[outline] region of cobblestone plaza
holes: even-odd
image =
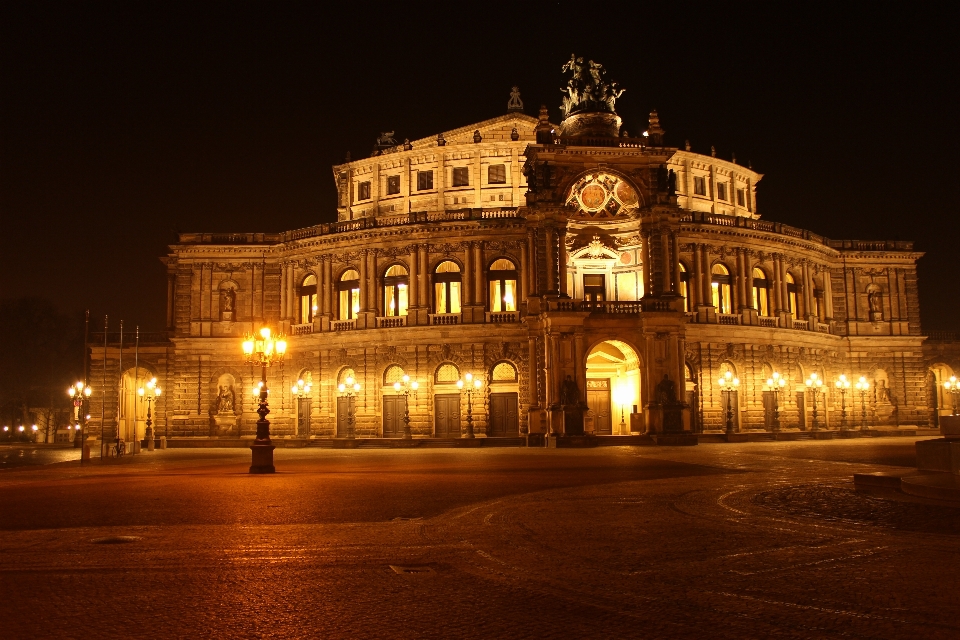
[[[356,450],[277,449],[277,475],[249,476],[247,450],[168,450],[80,467],[78,462],[0,471],[0,612],[4,637],[416,638],[479,637],[534,638],[955,638],[960,634],[958,592],[960,509],[870,497],[852,490],[852,473],[915,466],[913,439],[883,438],[848,441],[703,444],[697,447],[604,447],[589,449]]]

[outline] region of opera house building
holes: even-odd
[[[655,111],[645,131],[624,131],[615,107],[622,91],[599,64],[573,57],[564,67],[568,86],[560,110],[540,108],[537,118],[526,112],[516,88],[503,115],[413,141],[380,135],[370,156],[332,167],[337,190],[336,221],[283,232],[182,233],[163,258],[168,273],[166,333],[141,338],[135,363],[132,340],[90,336],[90,377],[95,384],[86,432],[90,438],[141,440],[147,418],[136,390],[154,376],[164,388],[150,415],[155,437],[175,442],[240,442],[254,438],[261,370],[247,365],[240,347],[244,336],[266,326],[287,337],[286,357],[268,371],[271,432],[275,440],[318,445],[346,440],[427,446],[450,442],[544,445],[638,441],[693,443],[698,438],[848,437],[929,426],[953,407],[941,384],[955,370],[930,350],[920,324],[916,264],[921,254],[904,241],[836,240],[762,216],[755,195],[763,175],[731,159],[693,151],[689,143],[671,146]],[[98,387],[101,369],[107,380],[106,403]]]

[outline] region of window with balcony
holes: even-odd
[[[429,190],[433,190],[433,171],[417,171],[417,187],[419,191]]]
[[[447,260],[440,263],[436,268],[433,275],[434,291],[434,313],[461,313],[461,285],[462,279],[460,267],[455,262]]]
[[[489,307],[491,312],[517,311],[517,284],[518,276],[516,266],[513,262],[507,259],[502,258],[494,261],[491,265],[488,273],[489,293]]]
[[[400,193],[400,175],[394,176],[387,176],[387,195],[396,195]]]
[[[469,186],[469,167],[453,167],[452,184],[453,187],[458,187]]]
[[[353,269],[349,269],[342,274],[337,284],[339,304],[339,311],[338,316],[340,320],[349,320],[355,318],[359,312],[360,308],[360,284],[359,273]]]
[[[383,281],[384,313],[386,317],[406,316],[408,312],[408,295],[409,279],[407,269],[401,265],[393,265],[386,270]]]
[[[605,274],[583,274],[583,281],[584,300],[590,302],[601,302],[605,300]]]
[[[713,265],[711,286],[712,290],[712,302],[718,313],[727,314],[733,313],[732,307],[731,288],[731,278],[728,270],[725,265],[718,263]]]
[[[497,165],[490,165],[488,168],[488,184],[506,184],[506,167],[502,164]]]
[[[795,316],[799,313],[798,302],[798,287],[793,276],[788,271],[785,277],[787,292],[787,311]]]
[[[699,176],[694,176],[694,194],[701,196],[706,196],[706,181],[705,177]]]
[[[690,274],[684,264],[680,261],[679,265],[680,275],[680,281],[678,284],[678,292],[684,299],[684,310],[688,312],[691,311],[691,303],[689,293],[689,286]]]
[[[305,324],[312,323],[318,310],[317,281],[315,275],[311,274],[303,279],[299,288],[299,324]]]
[[[366,181],[358,183],[358,193],[357,197],[358,201],[367,200],[371,198],[371,184],[369,181]]]
[[[753,304],[759,315],[764,316],[771,316],[769,290],[770,285],[765,272],[760,267],[754,267],[752,272],[753,276]]]

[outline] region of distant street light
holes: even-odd
[[[958,399],[960,396],[960,380],[958,380],[956,376],[951,376],[948,381],[944,382],[944,388],[951,393],[952,399],[952,415],[957,417]]]
[[[468,403],[467,410],[467,428],[464,437],[471,438],[475,437],[473,426],[472,409],[472,398],[474,393],[478,393],[482,387],[482,383],[481,379],[468,372],[463,378],[457,381],[456,385],[461,392],[466,391]]]
[[[83,409],[84,401],[92,395],[92,389],[83,383],[78,381],[72,386],[68,388],[68,394],[73,400],[75,412],[74,418],[77,426],[74,441],[74,448],[82,447],[86,413]]]
[[[739,386],[740,382],[738,378],[733,376],[732,372],[728,370],[724,374],[718,381],[722,393],[726,400],[726,433],[733,433],[733,398]]]
[[[257,412],[260,418],[257,423],[256,439],[251,447],[252,461],[249,473],[274,473],[273,454],[274,449],[269,430],[270,424],[266,417],[269,413],[267,379],[266,368],[282,362],[288,345],[283,334],[273,336],[269,327],[262,327],[257,335],[246,334],[242,344],[242,349],[248,364],[261,366],[261,379],[259,387],[259,406]]]
[[[776,432],[780,430],[779,415],[779,395],[787,383],[785,378],[778,372],[774,371],[771,378],[768,378],[766,382],[767,390],[773,393],[774,404],[773,411],[773,419],[772,430]]]
[[[845,395],[852,385],[844,374],[841,374],[835,382],[835,386],[838,390],[841,396],[841,429],[847,429]]]
[[[813,421],[812,430],[816,432],[819,428],[818,419],[818,399],[822,388],[823,382],[816,372],[812,372],[805,382],[806,386],[811,392],[813,396]]]
[[[151,406],[153,401],[161,396],[162,392],[161,387],[157,384],[157,380],[154,376],[145,386],[138,389],[141,402],[145,399],[148,404],[146,424],[145,437],[147,444],[147,450],[152,451],[155,449],[154,436],[152,425],[152,419]]]
[[[354,426],[355,418],[355,396],[361,391],[361,385],[352,376],[348,376],[345,381],[337,387],[341,397],[346,397],[348,406],[347,417],[347,438],[351,439],[355,439],[355,430]]]
[[[404,423],[404,428],[403,439],[411,439],[412,435],[410,427],[409,400],[409,396],[412,390],[415,397],[420,384],[416,381],[412,381],[408,375],[404,375],[401,381],[395,382],[393,386],[398,395],[403,395],[405,400]]]

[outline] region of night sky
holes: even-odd
[[[0,215],[3,221],[3,298],[38,295],[55,301],[63,311],[89,310],[146,329],[163,329],[166,299],[164,269],[159,260],[178,231],[282,231],[336,219],[332,164],[367,155],[378,132],[395,130],[398,140],[421,138],[505,113],[511,85],[517,84],[530,115],[544,102],[558,121],[562,65],[573,52],[602,63],[627,91],[616,104],[628,132],[641,133],[650,109],[657,108],[670,145],[731,156],[765,174],[757,192],[760,215],[835,238],[912,239],[926,255],[919,264],[924,329],[959,329],[958,238],[958,58],[955,15],[916,4],[825,5],[725,4],[610,2],[528,4],[513,2],[419,4],[323,3],[6,3],[0,9]]]

